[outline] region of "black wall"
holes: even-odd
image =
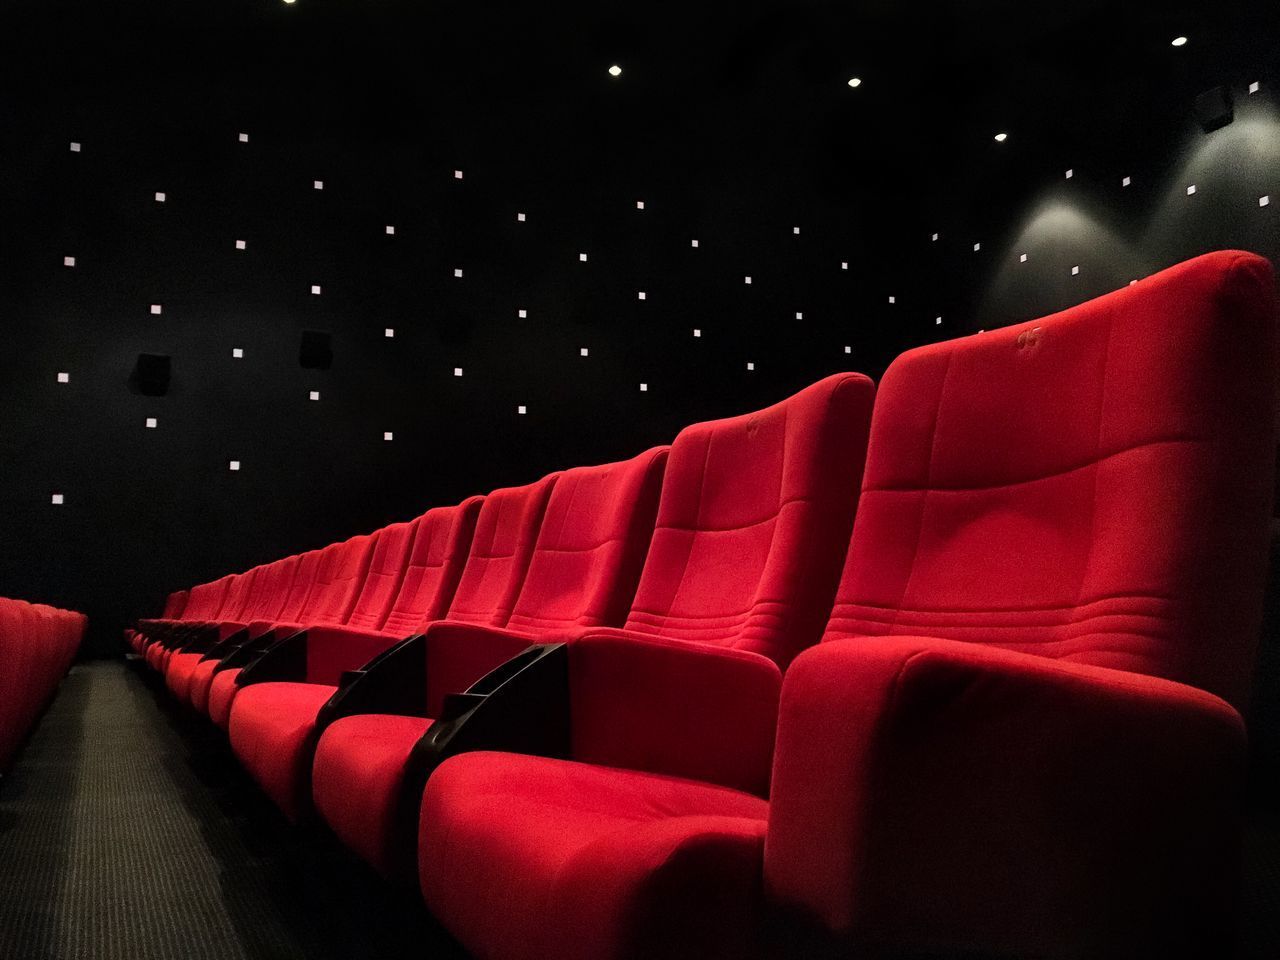
[[[877,374],[900,349],[1062,309],[1197,253],[1233,245],[1280,259],[1280,127],[1273,73],[1280,33],[1273,4],[1077,6],[1048,12],[1000,2],[916,6],[814,3],[521,5],[270,3],[89,5],[16,2],[0,45],[0,503],[0,592],[82,609],[93,617],[92,653],[115,652],[120,625],[155,609],[167,591],[414,515],[427,507],[573,464],[617,459],[670,439],[683,424],[758,407],[841,368]],[[1191,112],[1195,94],[1223,83],[1236,94],[1235,123],[1205,135]],[[140,352],[172,357],[169,395],[143,397],[129,379]],[[304,329],[332,334],[332,368],[301,369],[297,354]]]

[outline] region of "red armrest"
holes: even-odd
[[[788,672],[782,695],[765,857],[766,891],[793,925],[824,945],[852,949],[1058,957],[1200,957],[1228,955],[1232,924],[1244,744],[1243,721],[1227,703],[1197,689],[1145,676],[934,638],[888,637],[829,642],[802,654]]]
[[[404,638],[398,635],[341,626],[318,626],[306,628],[306,682],[338,686],[344,671],[358,669],[374,657]]]
[[[425,630],[426,660],[427,712],[430,717],[440,717],[444,698],[447,694],[463,692],[476,681],[531,645],[540,641],[528,634],[489,626],[445,621],[431,623]]]
[[[757,654],[685,641],[669,640],[620,629],[597,629],[569,644],[570,702],[572,753],[575,760],[696,779],[763,795],[767,792],[781,682],[780,669],[770,660]]]

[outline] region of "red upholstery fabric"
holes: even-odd
[[[216,616],[209,619],[218,621],[226,620],[231,621],[239,619],[248,607],[253,591],[253,586],[260,568],[254,568],[243,573],[234,575],[229,583],[221,606]]]
[[[345,626],[308,627],[306,641],[306,682],[337,685],[344,671],[357,669],[404,638],[399,636],[376,631],[363,631]]]
[[[183,590],[173,592],[168,595],[162,615],[163,618],[171,620],[178,619],[182,616],[188,597],[188,592]]]
[[[84,615],[44,605],[0,597],[0,774],[7,770],[16,753],[74,658],[87,622]]]
[[[888,636],[826,643],[797,659],[784,684],[765,860],[767,891],[802,943],[850,955],[895,950],[903,954],[1084,957],[1199,957],[1228,956],[1237,865],[1234,861],[1244,746],[1242,721],[1226,703],[1200,690],[1137,674],[950,640]]]
[[[522,585],[549,496],[560,474],[552,473],[537,482],[520,487],[500,488],[487,495],[480,509],[466,562],[448,610],[447,620],[503,626],[509,617]],[[427,620],[418,625],[418,629],[426,628]]]
[[[484,498],[472,497],[455,507],[441,507],[430,510],[419,519],[405,574],[396,598],[381,627],[389,635],[406,637],[415,632],[422,623],[441,619],[449,608],[470,549],[476,523]]]
[[[420,519],[390,525],[378,531],[369,564],[359,596],[351,613],[345,622],[356,629],[376,630],[381,628],[397,596],[405,573],[409,553]]]
[[[462,754],[445,762],[429,781],[422,805],[420,863],[423,892],[433,911],[475,956],[513,960],[621,960],[625,958],[750,956],[760,916],[760,872],[767,802],[749,794],[675,778],[518,755],[483,753]]]
[[[907,352],[892,364],[881,383],[856,529],[828,636],[919,634],[998,645],[1066,660],[1121,668],[1193,683],[1240,705],[1246,697],[1260,618],[1276,445],[1276,309],[1270,265],[1249,253],[1223,252],[1200,257],[1109,295],[1047,318]]]
[[[195,709],[207,715],[209,711],[209,702],[210,690],[216,670],[220,661],[213,658],[199,661],[193,669],[187,685],[187,702]]]
[[[165,679],[166,685],[175,698],[184,703],[190,703],[190,686],[196,669],[204,653],[197,653],[177,652],[170,660],[165,671]]]
[[[404,772],[411,750],[433,722],[429,719],[389,715],[360,715],[342,718],[325,729],[316,748],[312,774],[314,806],[332,830],[347,847],[388,877],[401,874],[416,850],[401,834],[401,808]]]
[[[232,618],[222,617],[220,634],[224,637],[254,621],[278,619],[286,600],[299,561],[299,557],[287,557],[256,569],[257,574],[245,603],[238,616]]]
[[[426,655],[426,696],[427,712],[435,717],[441,714],[445,697],[449,694],[464,691],[481,678],[536,642],[537,637],[533,634],[489,626],[442,621],[429,626],[425,633]]]
[[[217,671],[213,676],[207,696],[208,715],[215,724],[224,730],[228,729],[232,704],[238,692],[236,680],[242,668],[234,667]]]
[[[782,666],[820,635],[834,595],[853,522],[874,388],[866,376],[842,374],[826,378],[784,401],[757,413],[686,427],[672,445],[653,540],[626,627],[639,632],[732,647],[763,654]]]
[[[669,448],[657,447],[627,461],[567,470],[556,479],[517,601],[506,627],[541,634],[572,626],[616,626],[625,620],[651,540]]]
[[[697,779],[763,795],[767,793],[781,679],[779,668],[768,658],[746,651],[643,636],[622,631],[592,634],[569,645],[572,755],[578,761]]]
[[[337,687],[323,684],[271,682],[254,684],[241,688],[232,702],[228,730],[232,747],[242,764],[289,819],[296,822],[309,808],[309,786],[315,717],[320,709],[336,691]]]
[[[261,618],[268,621],[268,627],[261,627],[256,623],[250,631],[254,636],[263,632],[275,621],[290,622],[298,620],[306,607],[312,590],[315,586],[324,550],[312,550],[296,557],[296,563],[284,601],[275,617]]]
[[[298,623],[306,626],[344,623],[353,609],[369,565],[376,535],[361,535],[326,547],[322,552],[315,582],[305,604],[296,619]]]

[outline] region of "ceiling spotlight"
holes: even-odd
[[[852,88],[856,88],[860,86],[862,82],[860,78],[854,77],[848,80],[848,85]]]
[[[995,142],[1005,142],[1008,136],[1006,132],[999,132],[994,137]]]
[[[622,68],[617,64],[611,66],[608,70],[608,72],[611,76],[616,77],[620,76],[622,72]]]
[[[1187,36],[1177,36],[1170,43],[1175,47],[1180,47],[1187,44],[1188,40]]]

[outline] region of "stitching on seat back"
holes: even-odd
[[[434,508],[420,517],[409,553],[409,559],[396,599],[381,628],[385,632],[406,636],[416,630],[422,623],[442,617],[451,599],[474,532],[475,523],[483,498],[473,497],[456,506]]]
[[[565,471],[556,482],[549,499],[525,580],[508,626],[537,633],[573,626],[619,626],[625,619],[653,531],[667,448],[654,448],[631,460]]]
[[[803,648],[817,640],[829,611],[852,524],[864,454],[873,386],[864,376],[842,374],[828,378],[775,405],[755,413],[689,426],[672,445],[653,539],[626,627],[639,631],[759,652],[784,666]]]
[[[906,352],[886,371],[878,396],[858,517],[843,580],[826,636],[924,635],[989,644],[1192,682],[1239,703],[1244,697],[1258,626],[1275,449],[1275,309],[1269,265],[1255,256],[1225,253],[1198,258],[1112,294],[1046,318]]]

